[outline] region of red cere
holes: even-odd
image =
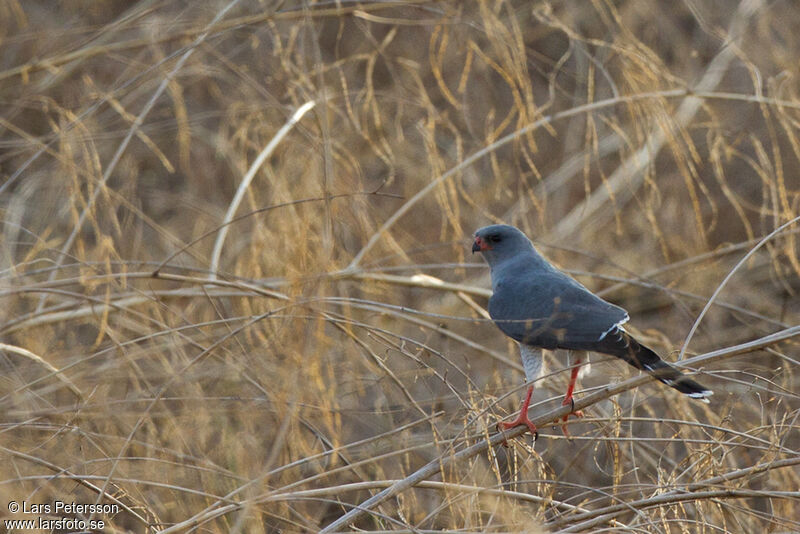
[[[485,241],[479,236],[475,236],[475,247],[473,248],[476,248],[481,251],[490,250],[493,248]]]

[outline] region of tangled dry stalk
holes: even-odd
[[[798,376],[800,164],[798,72],[800,11],[787,1],[671,2],[629,0],[555,3],[547,1],[257,2],[242,0],[195,3],[123,2],[7,2],[0,7],[2,111],[2,319],[0,323],[2,520],[34,518],[10,510],[9,503],[115,503],[116,513],[73,513],[71,519],[102,519],[108,532],[432,532],[787,532],[800,530],[800,380]],[[553,425],[566,410],[559,403],[567,378],[563,355],[549,353],[532,412],[542,432],[535,445],[519,428],[497,435],[494,423],[516,409],[524,385],[518,355],[486,317],[487,275],[484,263],[469,256],[470,232],[493,221],[515,224],[534,237],[541,251],[602,296],[629,309],[636,335],[716,390],[711,405],[695,403],[607,358],[596,357],[575,398],[588,417],[570,422],[571,442]]]

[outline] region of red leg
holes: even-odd
[[[574,411],[574,406],[573,393],[578,375],[581,362],[580,358],[578,358],[575,363],[571,371],[571,378],[562,405],[573,405],[573,411],[562,418],[563,421],[562,430],[566,437],[570,437],[566,424],[570,415],[573,415],[577,417],[583,417],[583,411]]]
[[[534,437],[534,441],[538,436],[538,432],[536,426],[532,423],[528,417],[528,410],[533,391],[533,387],[532,385],[528,387],[527,393],[519,414],[513,421],[507,422],[499,422],[498,426],[505,430],[518,426],[523,425],[527,426],[530,432]]]

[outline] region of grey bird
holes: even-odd
[[[622,327],[630,318],[625,310],[601,299],[571,277],[553,266],[537,252],[530,240],[517,228],[506,225],[493,225],[479,229],[474,235],[472,252],[480,252],[490,267],[493,293],[489,301],[489,314],[500,330],[518,343],[527,380],[530,384],[538,377],[542,366],[541,349],[564,349],[579,353],[572,369],[570,382],[563,403],[574,405],[572,397],[581,361],[580,354],[587,351],[607,354],[620,358],[636,368],[647,372],[663,383],[690,397],[706,402],[713,392],[684,375],[681,371],[661,359],[654,351],[638,342]],[[534,386],[529,385],[520,413],[515,420],[500,425],[506,429],[525,424],[533,435],[537,436],[536,427],[526,415]],[[577,417],[583,414],[572,411]]]

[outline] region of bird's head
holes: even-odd
[[[507,225],[491,225],[475,231],[472,252],[481,252],[489,265],[493,266],[517,255],[527,253],[534,250],[532,243],[521,231],[514,227]]]

